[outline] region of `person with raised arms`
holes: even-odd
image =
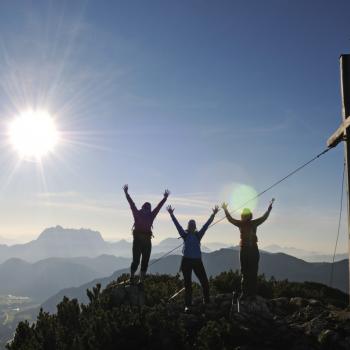
[[[210,302],[209,284],[207,275],[202,261],[200,243],[205,233],[213,221],[215,216],[219,212],[219,207],[215,206],[212,214],[208,220],[198,232],[196,223],[193,219],[189,221],[186,230],[182,228],[174,214],[174,208],[169,205],[167,209],[180,235],[184,242],[182,262],[181,263],[181,269],[184,278],[185,292],[185,312],[189,312],[192,304],[192,272],[193,270],[201,285],[203,293],[203,300],[205,304]]]
[[[260,256],[257,243],[258,242],[257,235],[257,227],[263,223],[269,216],[272,209],[273,199],[264,215],[259,218],[253,220],[253,215],[250,209],[246,208],[243,209],[241,215],[241,220],[238,220],[232,217],[229,212],[227,203],[222,204],[227,220],[231,223],[239,228],[240,234],[240,254],[241,276],[241,291],[240,300],[247,299],[253,299],[256,297],[257,289],[257,284],[258,268]]]
[[[130,282],[134,284],[135,278],[135,274],[139,265],[141,258],[140,280],[139,278],[140,283],[143,283],[147,270],[152,248],[151,239],[153,235],[152,230],[154,221],[157,215],[169,196],[170,192],[169,190],[165,190],[163,198],[156,207],[152,210],[151,204],[149,202],[145,202],[139,211],[128,192],[128,185],[125,185],[123,188],[134,218],[133,233],[133,243],[132,250],[133,258],[130,269]]]

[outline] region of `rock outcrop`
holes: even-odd
[[[57,306],[57,313],[50,314],[41,310],[33,325],[26,321],[18,324],[13,340],[8,346],[8,350],[39,349],[59,350],[64,349],[104,350],[124,349],[177,350],[185,349],[214,350],[345,350],[350,349],[350,308],[347,309],[348,295],[324,285],[307,282],[298,284],[259,278],[258,289],[261,295],[253,300],[242,300],[238,306],[233,294],[228,292],[239,288],[239,273],[229,271],[210,279],[211,295],[211,302],[203,306],[200,287],[196,284],[193,285],[193,305],[189,313],[184,312],[183,294],[175,294],[183,288],[183,281],[179,276],[159,275],[149,275],[144,282],[144,286],[123,283],[129,276],[122,276],[102,289],[101,283],[87,290],[88,304],[80,304],[77,299],[64,298]]]
[[[180,298],[170,302],[164,300],[162,304],[170,321],[177,319],[188,332],[188,337],[196,340],[192,345],[204,349],[213,349],[228,348],[244,350],[285,349],[297,350],[328,349],[350,350],[350,309],[342,309],[329,304],[325,304],[320,300],[297,297],[290,298],[284,297],[273,299],[265,299],[259,296],[253,300],[240,302],[238,307],[237,302],[231,293],[214,295],[210,304],[204,306],[200,297],[195,299],[190,313],[184,313],[184,306]],[[144,289],[136,285],[118,284],[111,283],[103,292],[113,307],[127,305],[144,307],[145,300]]]

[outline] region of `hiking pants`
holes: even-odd
[[[257,292],[257,285],[258,267],[260,255],[257,245],[253,245],[251,246],[242,246],[240,252],[241,276],[241,297],[255,296]]]
[[[192,270],[193,270],[199,281],[202,287],[204,302],[209,303],[210,302],[209,291],[209,284],[205,269],[203,263],[201,259],[195,259],[183,257],[182,259],[181,268],[184,277],[185,291],[185,304],[188,308],[192,303]]]
[[[135,233],[134,231],[133,237],[134,235],[132,250],[133,256],[133,260],[131,264],[131,273],[135,273],[140,263],[141,258],[141,272],[146,272],[147,270],[152,248],[151,235],[147,233]]]

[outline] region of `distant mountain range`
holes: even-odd
[[[279,280],[287,279],[291,281],[313,281],[328,284],[330,275],[332,263],[309,263],[297,258],[281,253],[272,254],[272,253],[261,252],[259,274],[264,273],[267,278],[273,276]],[[110,277],[96,279],[79,287],[64,289],[46,301],[43,305],[44,310],[52,312],[56,312],[56,306],[62,299],[64,295],[70,298],[77,298],[80,302],[87,303],[86,289],[94,287],[97,283],[101,283],[102,288],[122,274],[129,271],[127,268],[114,272]],[[236,249],[222,249],[211,253],[203,253],[203,259],[208,275],[213,276],[230,269],[239,270],[239,251]],[[161,262],[150,266],[149,273],[164,273],[174,275],[179,271],[181,256],[170,255],[162,259]],[[339,262],[334,263],[334,270],[333,287],[347,292],[348,288],[348,261],[344,260]]]
[[[71,258],[76,257],[96,257],[104,254],[130,258],[132,250],[132,235],[129,235],[130,241],[122,240],[115,242],[109,242],[105,241],[99,232],[88,229],[66,229],[60,226],[48,228],[41,233],[38,238],[27,243],[22,244],[8,245],[0,244],[0,263],[12,258],[17,258],[22,259],[28,262],[34,262],[53,257]],[[175,238],[168,238],[157,244],[153,244],[152,254],[156,257],[182,244],[182,240]],[[201,250],[208,252],[213,250],[203,245]],[[211,243],[214,249],[220,246],[220,243]],[[181,253],[181,247],[176,252]],[[221,243],[221,247],[228,246]]]
[[[44,229],[38,238],[27,243],[10,245],[0,244],[0,263],[12,258],[18,258],[30,262],[34,262],[53,257],[71,258],[76,257],[96,257],[102,255],[114,255],[120,257],[124,257],[131,258],[132,244],[132,235],[127,236],[129,240],[122,240],[115,242],[111,242],[105,241],[99,232],[88,229],[66,229],[60,226]],[[282,247],[278,245],[270,245],[262,248],[265,251],[273,253],[281,252],[311,262],[331,262],[333,256],[292,247]],[[182,240],[175,237],[171,237],[163,240],[157,244],[153,242],[152,257],[158,257],[182,244]],[[220,242],[205,242],[202,246],[202,251],[207,252],[214,251],[223,248],[229,248],[231,245]],[[338,261],[347,258],[347,254],[337,254],[335,260]],[[181,255],[181,247],[173,252]]]
[[[63,288],[78,286],[91,280],[100,277],[109,275],[115,271],[130,265],[130,258],[117,257],[109,255],[103,255],[95,258],[86,258],[82,257],[76,258],[49,258],[33,263],[29,263],[23,260],[16,258],[12,258],[1,264],[0,265],[0,295],[7,295],[9,294],[29,297],[35,301],[40,303],[55,293]]]
[[[33,262],[53,257],[61,257],[68,258],[85,256],[90,257],[96,257],[100,255],[107,254],[122,256],[130,255],[130,243],[126,241],[122,241],[114,243],[109,243],[104,240],[99,232],[86,229],[65,229],[60,226],[56,226],[45,230],[41,233],[37,239],[27,243],[8,246],[6,245],[0,245],[0,263],[12,258],[19,258],[29,262]]]
[[[64,288],[77,287],[89,281],[109,275],[118,270],[114,276],[128,270],[131,258],[132,243],[125,240],[114,242],[106,242],[99,232],[86,229],[65,229],[60,226],[56,226],[43,231],[37,239],[25,244],[20,244],[9,246],[0,244],[0,294],[10,294],[29,297],[36,301],[41,302]],[[272,254],[262,251],[260,270],[268,276],[272,275],[278,278],[287,278],[297,281],[302,281],[307,279],[328,284],[330,268],[330,264],[309,264],[304,261],[285,254]],[[220,247],[221,243],[209,243],[202,246],[204,260],[207,265],[208,273],[214,275],[229,269],[239,269],[239,248],[235,247],[209,253],[211,248]],[[150,272],[175,274],[179,268],[180,256],[169,256],[151,267]],[[158,244],[154,244],[151,258],[155,259],[182,245],[182,240],[175,238],[167,238]],[[276,245],[264,248],[273,251],[286,250],[296,255],[304,254],[309,252],[292,248],[282,248]],[[342,274],[334,278],[334,286],[343,290],[347,290],[347,285],[345,278]],[[335,263],[336,271],[341,271],[343,264],[347,270],[346,262]],[[171,253],[181,255],[181,247]],[[269,266],[268,261],[274,261]],[[319,256],[315,252],[314,257]]]
[[[277,253],[281,252],[290,255],[304,260],[310,262],[332,262],[333,258],[333,255],[312,251],[308,251],[303,249],[292,247],[282,247],[278,245],[274,244],[275,245],[271,245],[263,247],[262,250],[272,253]],[[346,253],[335,254],[335,261],[339,261],[348,258],[348,254]]]

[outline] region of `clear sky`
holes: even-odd
[[[122,191],[123,184],[128,183],[137,205],[148,199],[155,205],[166,187],[172,191],[169,201],[184,224],[192,217],[202,223],[209,216],[212,206],[224,200],[237,207],[245,200],[237,192],[240,185],[245,185],[259,192],[325,148],[326,141],[341,122],[341,110],[338,55],[350,52],[349,1],[302,0],[160,1],[5,1],[0,2],[0,116],[1,120],[0,235],[5,240],[31,240],[45,228],[59,224],[65,227],[97,229],[108,240],[131,239],[131,215]],[[277,199],[270,219],[259,230],[260,246],[276,244],[323,252],[332,252],[336,233],[344,148],[340,145],[311,166],[259,199],[254,214],[263,214],[272,196]],[[27,108],[47,110],[54,117],[63,139],[52,154],[42,159],[42,163],[21,161],[6,139],[7,125],[12,118]],[[239,233],[227,223],[221,223],[207,233],[205,240],[237,244]],[[164,209],[153,227],[157,241],[177,234]],[[346,251],[346,230],[343,224],[338,251]]]

